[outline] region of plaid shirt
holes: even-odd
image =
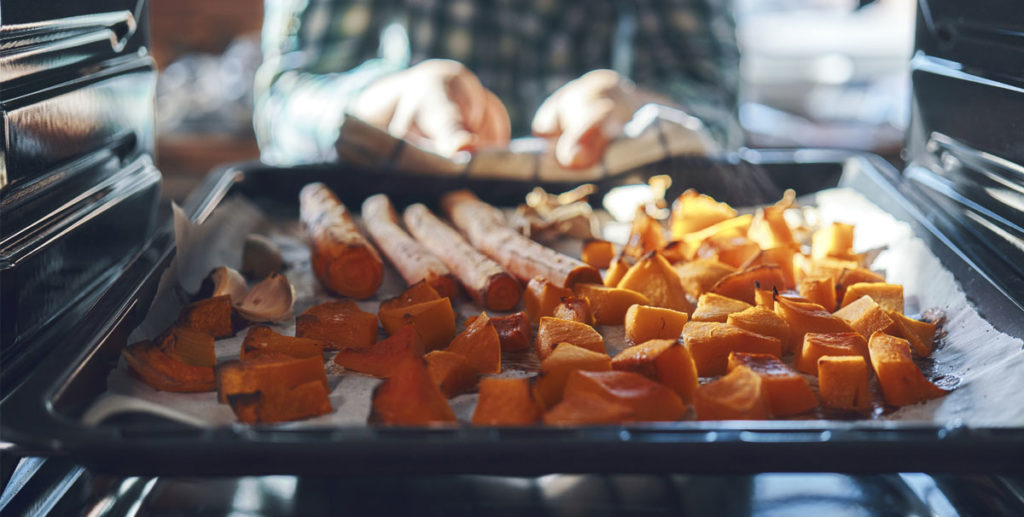
[[[690,113],[702,119],[724,148],[736,147],[741,138],[736,118],[738,56],[729,0],[265,0],[265,21],[262,35],[264,60],[257,76],[255,127],[265,160],[276,163],[300,163],[335,159],[333,144],[348,102],[374,80],[429,58],[447,58],[462,62],[502,99],[510,114],[513,136],[528,134],[532,116],[543,100],[559,86],[593,69],[610,68],[634,80],[641,87],[670,96]]]

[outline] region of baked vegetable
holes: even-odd
[[[379,316],[382,324],[389,335],[393,335],[407,325],[412,325],[419,337],[420,341],[427,351],[445,348],[455,336],[455,322],[456,316],[448,298],[440,298],[434,300],[407,306],[382,310]]]
[[[532,332],[530,324],[525,312],[521,312],[523,311],[504,316],[489,316],[490,322],[498,333],[502,351],[521,351],[530,349]],[[471,325],[476,318],[476,315],[467,319],[465,323],[467,327]]]
[[[700,386],[695,396],[695,407],[698,420],[747,420],[768,419],[772,417],[764,388],[764,383],[761,377],[746,366],[738,366],[726,375],[714,381]]]
[[[466,329],[454,338],[446,350],[450,352],[464,356],[477,373],[501,373],[501,348],[498,334],[488,317],[486,313],[482,313],[469,324]]]
[[[232,305],[230,295],[221,295],[196,301],[181,310],[178,320],[178,326],[191,329],[205,333],[215,338],[231,337],[235,332],[232,320]]]
[[[823,407],[851,411],[865,411],[871,408],[871,399],[868,382],[870,373],[867,363],[862,356],[823,356],[818,359],[817,367],[819,394]]]
[[[533,424],[540,420],[542,413],[539,407],[532,397],[529,378],[485,378],[480,381],[479,396],[472,418],[472,424],[478,426],[521,426]]]
[[[322,344],[325,349],[334,350],[345,348],[366,348],[376,342],[378,334],[378,321],[376,315],[362,311],[352,300],[326,302],[310,307],[296,318],[296,337],[314,340]]]
[[[416,426],[442,423],[453,423],[457,420],[445,397],[430,376],[424,360],[418,357],[407,357],[397,364],[392,375],[375,389],[373,394],[371,412],[368,420],[370,424]]]
[[[667,387],[636,373],[621,371],[594,372],[590,371],[574,370],[568,375],[562,401],[583,395],[595,396],[609,402],[629,407],[637,419],[643,421],[673,421],[681,419],[686,414],[686,407],[677,395]]]
[[[715,259],[697,259],[692,261],[675,265],[676,271],[687,294],[694,299],[711,290],[721,278],[735,272],[736,268],[722,263]]]
[[[623,324],[626,313],[630,307],[637,304],[646,305],[650,304],[650,300],[644,295],[635,291],[613,287],[608,287],[596,284],[578,284],[574,289],[575,293],[580,296],[586,297],[589,301],[596,325],[618,325]]]
[[[676,340],[680,338],[682,330],[688,319],[687,313],[664,308],[637,304],[630,307],[625,316],[625,335],[627,343],[635,346],[653,339],[667,339]]]
[[[555,348],[553,352],[541,362],[541,373],[533,387],[536,400],[545,408],[551,408],[561,401],[566,380],[570,372],[577,370],[594,371],[610,371],[612,367],[612,359],[602,351],[598,352],[568,343],[560,343]]]
[[[537,323],[542,317],[553,315],[555,309],[564,297],[573,296],[572,290],[558,286],[542,277],[535,277],[528,282],[524,297],[524,305],[531,322]]]
[[[736,299],[716,294],[712,292],[703,294],[699,299],[697,306],[693,312],[692,321],[713,321],[725,323],[730,314],[740,312],[751,307],[751,304]]]
[[[606,269],[610,266],[615,255],[615,246],[611,242],[599,239],[588,239],[583,244],[581,259],[584,263],[600,269]]]
[[[556,318],[577,321],[592,326],[596,324],[591,308],[590,302],[587,298],[574,295],[570,295],[562,298],[560,302],[552,312],[552,316]]]
[[[755,289],[774,289],[782,292],[786,287],[786,281],[779,266],[769,265],[762,265],[730,274],[720,279],[709,292],[751,304],[755,303]]]
[[[400,363],[407,357],[421,358],[424,354],[423,344],[416,331],[411,325],[406,325],[387,338],[376,343],[372,346],[367,348],[343,349],[336,354],[333,361],[337,364],[351,370],[383,378],[389,377]]]
[[[771,413],[776,417],[785,417],[797,415],[811,410],[819,405],[818,400],[806,379],[776,357],[765,354],[753,354],[734,352],[729,357],[728,370],[731,371],[739,367],[746,367],[756,374],[761,377],[763,390]]]
[[[295,420],[328,413],[332,411],[328,396],[328,383],[321,357],[296,358],[284,356],[264,356],[259,358],[223,363],[217,367],[217,387],[219,400],[230,404],[239,420],[246,423],[268,423]]]
[[[675,339],[654,339],[623,350],[612,359],[612,368],[617,371],[625,371],[637,373],[668,387],[687,405],[693,404],[695,392],[698,388],[698,378],[695,364],[688,350]]]
[[[885,310],[868,295],[864,295],[855,301],[846,305],[833,314],[843,320],[867,339],[876,331],[890,332],[894,324],[893,320],[889,317]]]
[[[213,391],[216,386],[213,366],[196,366],[188,364],[163,352],[158,345],[150,341],[142,341],[128,346],[122,350],[122,355],[133,373],[140,379],[152,388],[163,391],[188,393]]]
[[[579,322],[548,317],[543,317],[540,322],[538,333],[535,343],[535,349],[538,356],[542,361],[549,356],[560,343],[568,343],[601,353],[605,352],[603,337],[594,329],[590,326]]]
[[[250,327],[242,343],[240,353],[240,359],[244,361],[258,357],[271,356],[283,356],[297,358],[315,357],[322,358],[324,343],[314,339],[281,335],[269,327],[260,325]]]
[[[782,343],[782,353],[786,354],[794,352],[800,343],[793,339],[788,323],[773,311],[759,306],[755,306],[736,313],[729,314],[726,321],[727,324],[758,334],[778,338]]]
[[[644,294],[650,301],[650,305],[662,307],[688,313],[692,312],[693,308],[687,298],[678,275],[668,261],[656,252],[651,252],[643,257],[627,271],[617,287],[631,290]]]
[[[918,366],[912,361],[909,341],[880,332],[875,332],[868,341],[871,363],[882,389],[883,396],[887,404],[894,406],[903,406],[944,396],[947,392],[925,378]]]
[[[839,333],[805,333],[801,348],[794,360],[796,368],[803,373],[813,375],[817,374],[817,366],[819,358],[825,356],[860,356],[868,359],[866,340],[857,332],[841,332]]]
[[[836,289],[834,279],[828,276],[809,276],[803,278],[800,282],[798,291],[801,296],[816,304],[820,305],[827,310],[831,311],[837,308]]]
[[[435,350],[424,356],[430,376],[447,399],[469,391],[477,384],[478,374],[465,357],[459,354],[441,350]]]
[[[733,352],[764,353],[777,357],[781,357],[781,341],[775,337],[765,336],[723,323],[713,322],[688,322],[683,329],[684,342],[695,362],[698,374],[703,377],[726,374],[729,354]]]

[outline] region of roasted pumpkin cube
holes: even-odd
[[[444,350],[435,350],[424,356],[430,376],[445,396],[450,398],[469,391],[476,385],[478,376],[476,371],[464,356]]]
[[[911,358],[910,345],[908,341],[882,332],[874,332],[868,342],[871,363],[882,389],[883,397],[887,404],[894,406],[903,406],[943,396],[947,392],[928,380]]]
[[[817,231],[812,235],[812,258],[819,258],[832,257],[843,259],[853,258],[854,225],[834,222],[832,224]]]
[[[701,385],[695,396],[695,408],[698,420],[751,420],[768,419],[772,417],[762,378],[748,367],[738,366],[720,379]]]
[[[414,357],[421,358],[424,353],[424,348],[421,340],[414,327],[407,325],[388,337],[367,348],[342,349],[335,355],[333,362],[350,370],[384,378],[389,377],[397,366],[407,357]]]
[[[804,335],[802,346],[794,362],[796,367],[800,372],[816,376],[818,359],[824,356],[859,356],[867,358],[867,344],[863,336],[856,332],[842,332],[838,333],[808,333]]]
[[[795,301],[778,295],[775,299],[775,312],[786,321],[790,328],[791,336],[796,342],[802,342],[806,333],[815,333],[851,332],[855,331],[850,325],[818,304]]]
[[[160,338],[160,349],[168,355],[192,366],[207,367],[216,366],[215,343],[213,336],[204,332],[182,327],[172,327]]]
[[[856,301],[848,304],[833,314],[846,322],[855,330],[867,338],[876,331],[889,331],[894,325],[894,321],[887,315],[885,310],[868,295],[864,295]]]
[[[540,420],[542,413],[540,406],[534,401],[531,391],[529,378],[485,378],[480,381],[479,395],[472,419],[472,424],[478,426],[522,426],[535,424]]]
[[[382,301],[379,307],[379,313],[384,311],[402,308],[443,298],[425,279],[410,286],[398,296]]]
[[[767,309],[773,311],[775,306],[774,300],[775,296],[775,291],[768,289],[755,288],[755,306]]]
[[[921,357],[929,357],[934,349],[934,339],[937,328],[935,324],[928,322],[915,320],[895,311],[887,311],[887,315],[893,320],[895,325],[890,329],[894,335],[908,340],[914,352]]]
[[[540,323],[535,348],[538,356],[542,361],[549,356],[560,343],[568,343],[601,353],[605,352],[603,337],[594,329],[590,326],[579,322],[548,317],[542,317]]]
[[[796,287],[793,264],[794,249],[789,246],[781,246],[762,250],[742,264],[739,269],[744,270],[757,266],[768,265],[778,266],[785,281],[785,289],[795,289]]]
[[[536,323],[543,317],[553,315],[555,307],[560,303],[563,297],[572,296],[573,292],[569,289],[558,286],[541,277],[535,277],[529,281],[527,288],[524,294],[524,303],[527,315],[532,323]]]
[[[448,298],[441,298],[435,300],[384,311],[380,313],[381,322],[389,335],[393,335],[405,326],[411,324],[419,335],[420,341],[427,351],[443,348],[449,344],[455,335],[455,322],[456,316]]]
[[[684,342],[694,361],[699,375],[703,377],[726,374],[729,354],[733,352],[764,353],[777,357],[781,356],[781,341],[777,338],[758,334],[723,323],[713,322],[689,322],[684,326],[683,333]]]
[[[528,318],[525,312],[520,311],[506,316],[489,316],[490,322],[498,333],[502,351],[520,351],[530,349],[532,332]],[[467,318],[465,325],[468,327],[472,324],[476,317]]]
[[[698,378],[695,364],[687,349],[675,339],[654,339],[626,349],[621,352],[612,359],[613,370],[634,372],[671,388],[685,405],[692,405],[698,385]]]
[[[783,354],[791,353],[796,349],[798,344],[791,334],[788,323],[773,311],[762,307],[751,307],[739,312],[729,314],[726,323],[733,326],[758,334],[777,338],[781,341]]]
[[[735,268],[739,268],[759,254],[761,250],[758,244],[744,236],[732,236],[724,235],[709,238],[700,244],[695,254],[696,259],[710,259],[715,260]]]
[[[612,367],[612,359],[603,352],[597,352],[568,343],[560,343],[555,348],[553,352],[541,362],[541,373],[534,386],[535,399],[545,408],[551,408],[561,400],[566,380],[570,372],[575,370],[598,371],[610,371]]]
[[[556,318],[576,321],[590,325],[595,325],[595,319],[593,315],[589,299],[585,297],[577,296],[573,295],[562,298],[561,302],[555,307],[552,316]]]
[[[636,417],[633,409],[623,404],[609,401],[602,397],[586,394],[578,394],[569,398],[564,399],[544,414],[543,419],[544,424],[558,426],[609,425],[625,423],[635,421]]]
[[[650,301],[650,305],[654,305],[688,313],[692,312],[693,308],[687,298],[678,275],[668,261],[655,251],[642,258],[628,270],[617,287],[643,293]]]
[[[432,379],[423,359],[419,357],[405,357],[394,369],[393,374],[373,391],[371,411],[368,421],[372,424],[402,426],[418,426],[442,423],[454,423],[456,418],[445,397]]]
[[[361,310],[355,302],[348,300],[322,303],[311,307],[296,318],[296,336],[315,340],[322,343],[325,349],[334,350],[345,348],[366,348],[376,342],[378,335],[378,319],[376,315]],[[428,288],[428,284],[422,283]]]
[[[677,264],[688,260],[689,252],[685,243],[677,240],[668,243],[659,251],[669,262],[675,266]]]
[[[842,300],[841,307],[846,307],[854,302],[864,296],[868,296],[886,311],[893,311],[902,314],[904,311],[904,303],[903,286],[898,284],[880,283],[870,283],[862,282],[853,284],[847,287]]]
[[[150,341],[142,341],[128,346],[122,350],[122,355],[133,373],[141,380],[152,388],[163,391],[188,393],[195,392],[205,392],[214,390],[216,386],[213,367],[191,365],[163,352],[158,345]]]
[[[713,321],[725,323],[729,314],[744,311],[752,306],[745,302],[713,293],[706,293],[700,297],[696,308],[693,313],[692,321]]]
[[[772,265],[763,265],[744,270],[738,271],[722,278],[709,292],[742,301],[752,305],[756,302],[754,294],[756,289],[773,289],[781,291],[785,289],[785,281],[780,267]]]
[[[796,243],[791,230],[784,218],[784,212],[787,206],[779,205],[774,205],[759,209],[753,220],[748,234],[763,248],[768,249],[778,247],[793,247]]]
[[[698,231],[723,221],[736,217],[736,211],[727,204],[718,202],[709,196],[697,193],[694,189],[688,189],[673,202],[670,217],[670,232],[674,239],[680,239],[685,235]]]
[[[664,308],[638,304],[630,307],[625,316],[625,334],[627,342],[634,345],[646,342],[653,339],[668,339],[677,340],[681,335],[682,329],[688,319],[688,314]]]
[[[501,373],[501,349],[499,336],[486,313],[481,313],[464,331],[454,338],[446,350],[464,356],[478,373]]]
[[[592,284],[576,284],[575,289],[576,294],[586,298],[590,301],[590,305],[594,319],[596,325],[616,325],[623,324],[626,313],[631,306],[637,304],[649,304],[650,300],[644,295],[635,291],[613,287],[608,287]]]
[[[267,355],[281,355],[298,358],[311,357],[318,357],[322,359],[323,343],[317,340],[305,338],[286,336],[280,334],[269,327],[262,325],[256,325],[249,328],[241,346],[240,359],[244,361],[256,357]]]
[[[623,250],[624,256],[638,258],[650,252],[662,249],[666,243],[665,231],[660,222],[647,214],[644,206],[638,206],[632,223],[630,232]]]
[[[612,261],[604,275],[603,285],[610,287],[616,287],[630,267],[630,265],[620,253]]]
[[[274,423],[299,420],[330,413],[333,409],[328,398],[328,391],[320,381],[311,381],[289,388],[275,389],[250,393],[241,393],[228,396],[228,402],[239,421],[246,423]]]
[[[823,356],[818,359],[817,367],[819,382],[819,393],[823,407],[850,411],[866,411],[871,408],[871,399],[868,383],[870,373],[865,359],[860,356]]]
[[[854,269],[860,268],[860,263],[856,260],[848,260],[831,257],[826,257],[822,258],[813,258],[808,261],[804,276],[827,276],[832,277],[837,286],[837,290],[842,290],[843,286],[840,279],[844,271]],[[838,299],[841,299],[841,293],[837,292]]]
[[[805,277],[801,280],[798,291],[801,297],[805,298],[811,302],[822,306],[827,310],[832,311],[837,308],[836,291],[834,279],[828,276],[816,276],[812,277]]]
[[[885,277],[866,268],[854,265],[851,265],[841,271],[836,279],[836,284],[837,300],[842,301],[845,295],[845,292],[848,287],[857,283],[885,283]]]
[[[777,417],[786,417],[804,413],[818,406],[819,402],[806,379],[789,366],[774,356],[763,354],[737,353],[730,354],[727,370],[731,371],[739,367],[746,367],[761,377],[763,390],[771,413]]]
[[[689,252],[687,257],[692,259],[700,245],[707,240],[715,238],[746,237],[748,229],[753,218],[753,214],[745,214],[729,219],[725,220],[700,230],[682,236],[681,239]],[[678,241],[678,236],[673,238]]]
[[[563,400],[572,398],[579,395],[593,395],[610,402],[624,405],[632,409],[636,419],[643,421],[673,421],[681,419],[685,414],[686,408],[678,396],[669,388],[636,373],[621,371],[594,372],[590,371],[574,370],[569,374],[563,396]]]
[[[610,266],[615,255],[615,248],[614,244],[608,241],[597,239],[588,239],[583,244],[581,260],[587,264],[600,269],[606,269]]]
[[[243,361],[230,361],[220,364],[216,369],[216,386],[218,393],[218,400],[223,403],[228,402],[231,396],[258,393],[267,393],[275,391],[287,391],[298,386],[314,381],[320,383],[326,392],[329,388],[323,361],[320,357],[297,358],[285,356],[264,356]]]
[[[736,271],[736,268],[720,262],[714,259],[697,259],[693,261],[675,265],[676,271],[687,294],[694,299],[707,292],[722,278]]]
[[[235,331],[232,321],[232,303],[229,295],[222,295],[196,301],[182,309],[179,315],[177,326],[187,328],[205,333],[215,338],[222,338],[234,335]]]

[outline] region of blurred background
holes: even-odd
[[[879,0],[861,8],[862,0],[734,0],[737,35],[742,54],[740,120],[747,134],[748,147],[819,147],[867,150],[897,161],[909,115],[909,87],[908,62],[913,46],[915,0]],[[181,200],[216,165],[259,157],[252,126],[252,80],[260,61],[259,35],[263,14],[262,0],[151,0],[152,51],[161,71],[157,95],[157,161],[164,174],[164,197]]]

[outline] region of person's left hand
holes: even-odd
[[[532,123],[532,130],[536,135],[555,139],[555,159],[563,166],[569,168],[585,168],[596,164],[601,158],[609,142],[620,134],[624,125],[631,120],[635,112],[644,102],[644,94],[639,91],[633,82],[611,70],[602,69],[589,72],[565,84],[546,99],[536,113]]]

